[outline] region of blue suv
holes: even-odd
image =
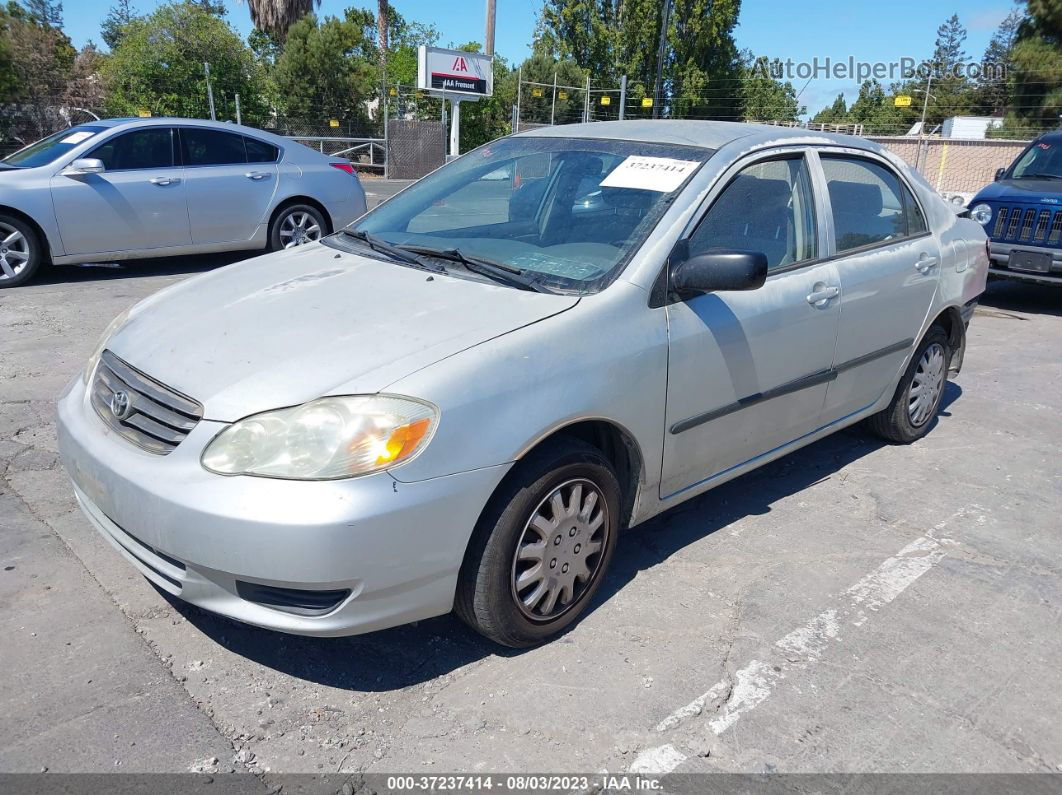
[[[1062,284],[1062,130],[1043,135],[1031,143],[1009,167],[998,171],[995,182],[982,189],[969,205],[971,217],[983,225],[990,239],[990,275],[1000,277],[1045,284]]]

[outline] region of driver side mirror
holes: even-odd
[[[690,257],[687,241],[679,241],[670,257],[670,287],[682,300],[706,293],[721,291],[742,291],[758,289],[766,282],[768,263],[765,253],[745,250],[714,248]]]
[[[994,178],[996,182],[997,181],[1001,180],[1006,172],[1006,168],[1000,168],[996,170]]]
[[[71,163],[65,172],[66,175],[94,174],[103,173],[106,169],[102,161],[96,158],[78,158]]]

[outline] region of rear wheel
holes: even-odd
[[[867,425],[873,432],[890,442],[905,444],[910,443],[924,436],[928,431],[939,409],[950,365],[951,351],[947,333],[942,327],[935,325],[929,329],[915,353],[899,384],[892,400],[887,408],[869,418]]]
[[[277,250],[295,247],[318,240],[329,231],[327,222],[320,210],[308,204],[294,204],[283,208],[274,219],[270,229],[270,250]]]
[[[40,266],[43,253],[38,237],[32,227],[20,218],[0,213],[0,289],[19,286],[33,278]]]
[[[598,588],[611,559],[619,526],[620,487],[611,463],[596,448],[575,439],[562,439],[542,447],[519,464],[490,503],[476,530],[461,571],[455,607],[458,616],[478,632],[503,645],[519,648],[534,645],[558,635],[581,616]]]

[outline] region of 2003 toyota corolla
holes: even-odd
[[[979,224],[957,215],[906,165],[866,140],[760,126],[707,122],[619,122],[550,128],[501,139],[458,158],[323,242],[246,261],[165,289],[115,321],[59,404],[60,449],[83,510],[106,538],[158,587],[193,604],[261,627],[320,636],[359,633],[454,611],[473,627],[502,644],[524,647],[555,635],[583,614],[604,576],[621,530],[860,419],[894,443],[916,441],[932,424],[948,374],[961,366],[967,324],[987,276],[986,239]]]

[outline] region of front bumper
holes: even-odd
[[[505,465],[411,483],[400,483],[386,473],[339,481],[299,482],[243,476],[227,477],[206,472],[199,463],[200,452],[225,424],[203,420],[171,454],[162,457],[138,449],[103,425],[89,404],[80,377],[67,387],[58,405],[59,450],[83,512],[110,543],[157,586],[191,604],[257,626],[297,634],[331,637],[371,631],[450,612],[463,553],[481,510],[507,470]],[[293,591],[338,593],[338,602],[323,611],[281,604],[266,595]]]
[[[1042,284],[1062,284],[1062,249],[1030,245],[1019,243],[1003,243],[992,241],[990,245],[990,263],[989,274],[997,277]],[[1036,252],[1050,254],[1052,258],[1050,271],[1046,273],[1015,271],[1009,268],[1010,255],[1015,250]]]

